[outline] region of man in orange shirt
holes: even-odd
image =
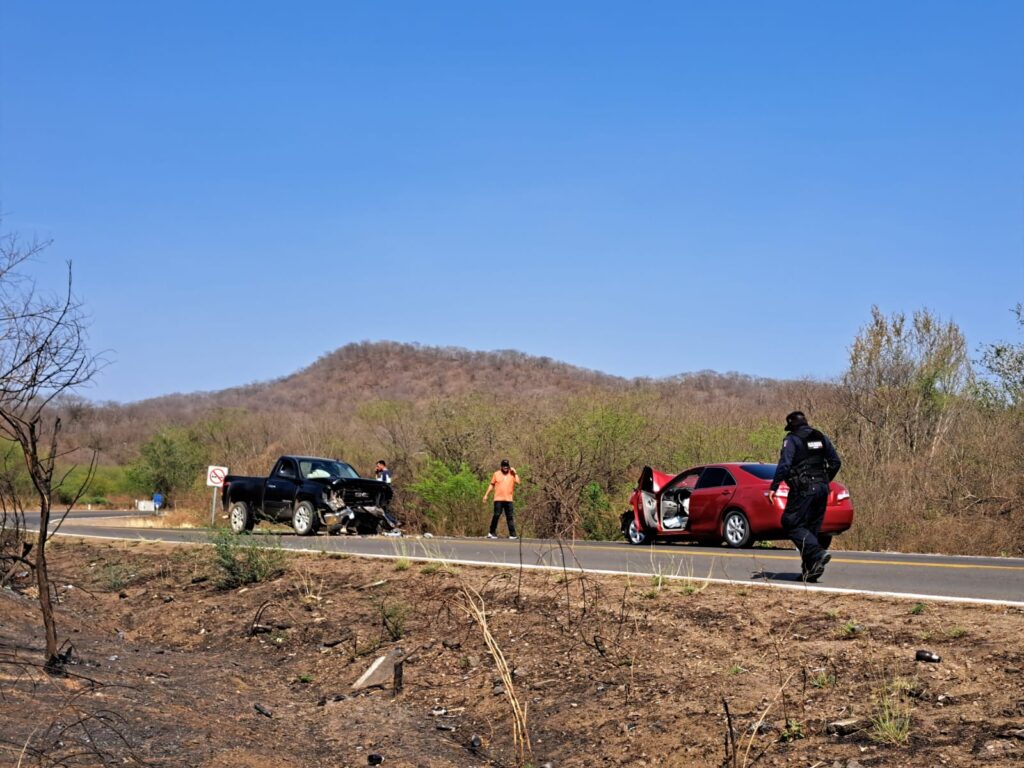
[[[485,503],[493,490],[494,496],[494,510],[487,539],[496,539],[497,526],[502,513],[505,513],[510,539],[517,539],[514,522],[513,501],[515,485],[520,484],[520,479],[508,460],[501,460],[500,470],[495,472],[485,493],[483,499]]]

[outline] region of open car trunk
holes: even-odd
[[[669,482],[676,475],[672,474],[667,474],[654,469],[649,466],[644,466],[638,485],[641,492],[657,494],[665,484]]]

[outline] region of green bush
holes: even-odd
[[[381,611],[382,625],[388,636],[393,641],[397,641],[401,639],[405,632],[405,624],[411,610],[407,604],[399,602],[400,603],[381,604]]]
[[[248,584],[265,582],[283,574],[286,568],[286,553],[276,538],[269,538],[266,544],[261,541],[262,537],[256,537],[249,535],[239,536],[225,530],[219,530],[212,535],[213,551],[213,563],[218,571],[217,583],[224,588],[233,588]]]
[[[97,504],[108,505],[110,496],[128,496],[132,491],[126,468],[115,466],[95,466],[91,479],[88,478],[88,465],[81,464],[61,469],[58,474],[63,480],[58,488],[55,488],[55,497],[60,504],[70,504],[79,493],[83,494],[79,504]]]
[[[408,487],[424,504],[424,514],[437,530],[449,533],[465,533],[467,527],[473,527],[474,522],[484,519],[481,500],[487,487],[487,482],[477,477],[464,462],[456,473],[441,461],[431,458],[417,480]]]
[[[769,463],[775,462],[778,458],[780,447],[785,434],[784,430],[778,423],[763,423],[748,434],[747,440],[749,445],[747,452],[741,458],[745,461],[763,461]]]
[[[579,534],[588,511],[585,506],[588,499],[599,506],[589,509],[591,527],[608,528],[607,516],[601,513],[601,495],[613,497],[621,485],[635,477],[634,472],[647,458],[647,442],[643,437],[649,423],[646,409],[649,403],[647,398],[630,394],[609,396],[583,395],[567,400],[563,409],[553,418],[547,419],[524,447],[531,469],[531,480],[542,495],[523,517],[529,521],[535,534],[542,537],[565,537]],[[595,486],[600,493],[593,496]]]
[[[619,517],[615,512],[608,496],[598,483],[589,483],[583,491],[581,503],[581,523],[587,539],[608,540],[618,539],[621,535]]]
[[[179,427],[169,427],[161,430],[140,447],[140,458],[127,469],[127,475],[130,485],[134,490],[147,495],[158,491],[166,496],[172,496],[198,485],[208,458],[206,450],[193,430]]]

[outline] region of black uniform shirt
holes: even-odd
[[[788,434],[784,440],[777,468],[771,484],[771,490],[776,491],[781,483],[788,478],[797,449],[797,441],[801,438],[794,438],[794,434]],[[822,435],[824,441],[825,455],[829,468],[830,480],[838,472],[841,462],[837,452],[827,436]]]

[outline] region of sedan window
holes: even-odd
[[[696,485],[701,474],[700,470],[688,473],[679,478],[666,487],[665,490],[677,490],[685,488],[693,489]]]
[[[776,464],[741,464],[740,469],[762,480],[772,480],[776,470]]]
[[[696,489],[735,485],[735,481],[726,469],[719,467],[709,467],[704,469],[696,486]]]

